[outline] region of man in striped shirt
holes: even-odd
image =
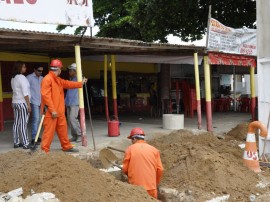
[[[43,67],[39,66],[38,66],[34,68],[34,72],[26,77],[28,79],[30,86],[31,97],[30,104],[31,102],[32,115],[31,113],[32,118],[31,122],[32,122],[31,136],[32,140],[31,139],[31,144],[34,144],[35,138],[37,133],[38,127],[40,120],[40,113],[41,95],[41,91],[40,93],[42,78],[43,80],[43,76],[41,76],[43,71]],[[41,138],[38,138],[38,140],[37,144],[40,144],[41,140]]]

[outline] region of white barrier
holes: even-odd
[[[184,127],[184,115],[182,114],[163,114],[163,129],[177,130],[185,128]]]

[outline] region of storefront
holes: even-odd
[[[159,64],[179,64],[179,60],[184,61],[185,56],[192,57],[196,50],[201,56],[204,51],[204,47],[187,46],[165,44],[149,43],[118,39],[97,38],[85,37],[81,40],[81,36],[68,35],[45,33],[26,31],[19,31],[4,29],[0,29],[0,48],[1,76],[2,81],[0,87],[0,130],[3,130],[3,125],[4,121],[12,117],[12,112],[10,104],[11,96],[11,90],[9,85],[11,77],[10,70],[13,62],[20,60],[26,62],[30,73],[35,65],[42,65],[46,69],[51,59],[56,57],[61,59],[66,67],[75,61],[74,54],[74,44],[80,44],[82,61],[82,67],[83,75],[90,78],[90,82],[96,80],[102,81],[102,70],[104,73],[104,55],[115,56],[115,62],[108,60],[107,70],[112,73],[112,79],[107,79],[111,81],[112,88],[113,106],[116,106],[116,110],[132,110],[130,106],[131,102],[131,84],[133,83],[134,92],[136,97],[135,104],[135,110],[149,110],[149,85],[154,84],[156,89],[158,85],[158,80]],[[97,59],[90,59],[86,57],[94,57]],[[117,98],[120,98],[117,103]]]

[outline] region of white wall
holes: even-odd
[[[258,76],[258,100],[259,120],[263,122],[266,126],[267,125],[270,109],[270,52],[270,19],[269,15],[270,5],[270,1],[262,0],[260,1],[256,0],[257,12],[257,49],[258,55],[257,60],[258,72],[257,70]],[[260,139],[259,146],[259,153],[262,154],[263,143]],[[270,153],[270,141],[267,141],[266,153]],[[269,134],[269,129],[268,132]]]

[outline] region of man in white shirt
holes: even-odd
[[[27,78],[29,82],[30,86],[31,97],[30,104],[31,102],[32,116],[31,128],[32,127],[31,133],[31,137],[32,139],[31,144],[34,144],[34,141],[37,133],[38,127],[40,120],[40,112],[41,96],[40,87],[41,89],[41,84],[43,77],[44,76],[41,76],[43,71],[43,67],[39,66],[38,66],[34,68],[34,72],[33,73],[28,75]],[[37,144],[40,144],[41,140],[41,138],[38,138],[38,140]]]

